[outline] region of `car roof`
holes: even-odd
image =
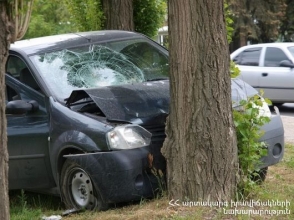
[[[257,44],[247,45],[239,48],[239,49],[244,48],[242,49],[249,48],[261,47],[268,46],[283,47],[285,47],[294,46],[294,42],[276,42],[272,43],[263,43]]]
[[[230,57],[232,58],[234,57],[242,51],[246,49],[252,48],[261,47],[273,46],[283,48],[290,47],[294,47],[294,42],[274,42],[272,43],[265,43],[255,44],[243,46],[239,48],[233,52],[231,53]]]
[[[294,42],[274,42],[272,43],[265,43],[255,44],[244,46],[245,47],[252,47],[267,46],[274,46],[283,47],[294,46]]]
[[[78,45],[86,45],[95,43],[100,42],[111,41],[115,39],[125,39],[142,37],[142,35],[138,33],[126,31],[114,30],[108,30],[104,31],[99,31],[81,32],[49,36],[30,39],[18,41],[10,45],[10,50],[15,51],[21,51],[29,55],[46,52],[49,51],[53,51],[59,49],[72,48]]]

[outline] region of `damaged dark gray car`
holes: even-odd
[[[166,49],[144,36],[137,33],[118,31],[101,31],[53,36],[21,41],[12,44],[6,66],[6,106],[9,159],[9,189],[57,189],[68,208],[106,209],[108,204],[137,200],[154,196],[159,189],[158,180],[164,181],[166,162],[160,151],[165,137],[165,122],[169,109],[168,53]],[[269,154],[263,165],[265,167],[276,163],[282,158],[284,146],[283,129],[279,115],[272,116],[274,123],[265,130],[270,143]]]

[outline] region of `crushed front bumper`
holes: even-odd
[[[79,164],[90,176],[94,184],[101,195],[105,203],[113,203],[133,201],[154,196],[158,186],[157,178],[150,172],[148,160],[149,147],[144,147],[144,148],[116,151],[91,153],[65,156],[67,158]]]

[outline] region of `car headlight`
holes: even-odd
[[[262,102],[262,106],[258,106],[254,105],[255,108],[256,106],[259,110],[259,116],[270,117],[271,117],[271,112],[268,105],[264,99],[265,98],[260,97],[260,99]]]
[[[133,149],[142,147],[147,146],[151,143],[151,138],[152,134],[142,127],[137,125],[122,125],[116,127],[107,133],[106,135],[109,146],[113,149]]]

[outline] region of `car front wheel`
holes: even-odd
[[[107,204],[103,202],[99,193],[95,188],[94,184],[93,184],[89,174],[84,170],[76,163],[69,160],[66,160],[62,168],[60,183],[61,195],[64,202],[67,208],[81,210],[79,209],[98,210],[103,210],[107,209]]]

